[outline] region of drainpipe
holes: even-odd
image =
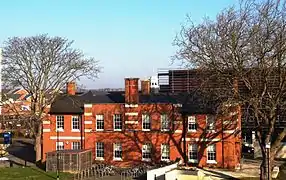
[[[224,168],[224,123],[223,125],[224,121],[222,117],[222,168]]]
[[[81,116],[83,115],[79,116],[80,120],[80,132],[81,136],[80,134],[81,138],[81,149],[84,149],[83,136],[84,136],[83,127],[83,116]]]

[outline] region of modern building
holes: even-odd
[[[195,69],[158,69],[158,80],[161,93],[169,93],[190,92],[193,90],[198,88],[202,81],[200,81],[203,76],[200,72]],[[255,128],[256,126],[253,115],[244,107],[241,107],[242,116],[241,120],[242,125],[241,130],[242,128],[242,140],[244,145],[253,147],[253,145],[257,147],[255,151],[258,157],[260,154],[260,147],[258,143],[259,142],[255,142]],[[275,124],[275,130],[276,134],[281,133],[286,125],[286,111],[278,108],[277,110],[280,112]],[[244,87],[240,81],[238,87],[240,92],[248,92],[242,87]],[[286,138],[284,138],[283,142],[286,143]],[[219,85],[221,85],[224,83],[219,83],[215,82]],[[268,127],[263,127],[266,129]],[[278,157],[283,157],[279,155]],[[281,154],[280,152],[277,154]],[[205,73],[202,74],[205,75]]]
[[[76,93],[76,88],[74,82],[67,84],[67,94],[63,94],[57,98],[51,106],[50,111],[49,119],[43,122],[43,161],[45,161],[47,152],[64,149],[92,149],[94,160],[122,167],[126,167],[144,163],[151,164],[155,164],[173,161],[178,158],[185,159],[186,163],[193,166],[206,167],[217,167],[233,169],[240,165],[241,149],[240,125],[241,121],[240,108],[237,106],[228,105],[229,114],[221,115],[215,111],[212,102],[206,103],[202,96],[194,92],[174,94],[159,93],[155,82],[159,82],[155,78],[141,81],[141,91],[139,91],[139,78],[125,78],[125,91],[121,92],[110,92],[95,94],[91,92],[83,93]]]

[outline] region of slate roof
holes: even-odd
[[[60,96],[56,99],[54,103],[52,103],[50,113],[53,114],[68,114],[68,113],[72,114],[74,113],[81,114],[84,112],[83,108],[84,104],[106,104],[113,103],[124,104],[125,102],[124,92],[120,91],[116,92],[92,92],[90,91],[83,94],[77,95],[67,95],[65,94]],[[192,93],[168,94],[164,93],[145,95],[139,94],[139,104],[163,103],[177,104],[181,104],[184,106],[180,109],[184,113],[193,113],[191,114],[198,113],[196,114],[215,113],[215,104],[207,101],[198,94]]]

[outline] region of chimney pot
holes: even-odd
[[[66,90],[67,88],[67,94],[70,95],[75,95],[76,93],[76,83],[72,81],[70,82],[68,82],[67,85]]]
[[[141,80],[141,93],[144,95],[149,95],[150,93],[150,80]]]

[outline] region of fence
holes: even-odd
[[[83,180],[102,179],[108,176],[115,176],[113,177],[117,179],[124,180],[139,179],[145,175],[148,172],[146,171],[152,167],[150,166],[143,165],[131,168],[118,168],[110,165],[104,164],[93,164],[91,168],[80,172],[81,173],[74,174],[74,180]]]

